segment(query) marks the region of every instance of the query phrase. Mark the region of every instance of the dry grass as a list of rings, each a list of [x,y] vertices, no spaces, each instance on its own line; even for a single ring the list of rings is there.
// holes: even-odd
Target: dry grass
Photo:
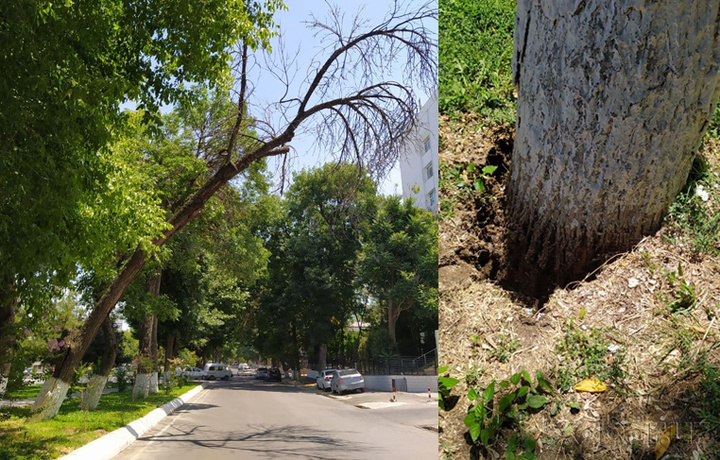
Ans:
[[[664,458],[714,458],[710,444],[719,440],[699,429],[698,384],[708,363],[720,364],[720,320],[714,320],[720,312],[720,266],[716,257],[694,253],[682,235],[675,234],[675,245],[667,242],[668,227],[640,242],[632,251],[618,255],[585,280],[555,292],[540,311],[533,310],[488,279],[475,260],[463,255],[463,245],[477,236],[475,202],[467,204],[455,203],[455,215],[441,222],[440,339],[441,362],[460,383],[452,389],[454,407],[440,413],[440,458],[504,458],[504,446],[511,430],[505,430],[489,451],[470,441],[463,419],[470,404],[466,396],[469,387],[467,374],[478,374],[481,389],[493,380],[501,380],[522,369],[541,370],[557,386],[559,377],[569,366],[567,358],[558,353],[558,345],[564,342],[567,328],[589,335],[594,330],[602,342],[610,347],[603,359],[610,363],[625,356],[620,367],[626,374],[603,393],[558,392],[543,410],[526,416],[523,429],[537,439],[536,455],[541,459],[653,459],[656,440],[665,427],[677,422],[679,431]],[[478,126],[441,126],[445,149],[440,158],[450,164],[474,161],[480,165],[494,144],[495,129],[484,128],[478,130],[490,139],[470,139],[474,150],[463,150],[456,136],[477,130]],[[693,287],[698,302],[685,313],[668,311],[668,305],[678,291],[682,280]],[[715,172],[720,170],[717,143],[710,143],[706,154]],[[500,350],[510,339],[520,342],[516,349]],[[679,263],[684,275],[674,282],[671,273],[677,273]],[[553,417],[549,408],[559,401],[560,409]],[[571,409],[567,403],[579,403],[579,409]],[[707,206],[718,206],[712,199]]]

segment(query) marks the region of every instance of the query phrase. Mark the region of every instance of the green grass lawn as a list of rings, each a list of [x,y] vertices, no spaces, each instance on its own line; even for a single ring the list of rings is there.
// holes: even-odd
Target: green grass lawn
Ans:
[[[105,434],[115,430],[147,414],[156,408],[189,391],[195,385],[188,385],[182,388],[175,388],[168,396],[163,392],[152,395],[145,399],[131,401],[131,390],[103,395],[97,409],[91,412],[84,412],[79,409],[80,398],[68,399],[63,403],[57,416],[51,420],[40,422],[31,422],[26,420],[30,413],[30,408],[5,408],[0,411],[0,460],[11,460],[50,459],[59,457]]]
[[[38,384],[34,384],[32,385],[26,385],[18,389],[9,392],[5,395],[4,399],[32,399],[36,398],[40,390],[42,385]]]
[[[511,61],[513,49],[513,37],[516,0],[444,0],[440,2],[439,17],[439,109],[441,113],[451,116],[461,112],[474,112],[491,120],[515,122],[515,99],[512,81]]]

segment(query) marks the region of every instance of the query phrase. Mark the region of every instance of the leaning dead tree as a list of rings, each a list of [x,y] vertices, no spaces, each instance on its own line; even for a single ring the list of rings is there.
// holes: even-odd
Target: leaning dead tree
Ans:
[[[352,160],[372,171],[380,171],[395,160],[412,137],[417,107],[411,85],[430,87],[436,83],[436,39],[431,27],[437,20],[437,11],[432,1],[410,11],[397,1],[383,22],[372,28],[360,20],[354,21],[349,32],[344,32],[340,10],[334,10],[328,23],[314,21],[310,25],[323,33],[324,40],[332,39],[323,58],[309,68],[306,78],[294,98],[278,95],[284,115],[282,126],[267,129],[274,124],[248,111],[248,61],[257,60],[246,41],[238,45],[235,73],[237,81],[236,112],[227,132],[217,134],[224,140],[223,145],[206,156],[214,160],[203,183],[182,203],[168,220],[171,228],[153,242],[155,247],[160,248],[200,213],[207,201],[231,180],[241,174],[257,161],[287,154],[289,146],[299,130],[315,128],[323,135],[321,140],[334,147],[335,159]],[[100,327],[148,260],[149,253],[139,246],[124,262],[122,268],[98,301],[81,328],[67,336],[64,353],[33,407],[33,417],[37,419],[51,418],[56,414],[72,380],[74,372]],[[402,82],[388,81],[382,77],[402,58]]]

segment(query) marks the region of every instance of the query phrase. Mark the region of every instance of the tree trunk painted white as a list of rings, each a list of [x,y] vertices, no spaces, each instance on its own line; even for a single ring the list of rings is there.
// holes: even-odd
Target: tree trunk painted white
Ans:
[[[136,376],[134,386],[133,385],[132,398],[134,401],[138,396],[142,396],[142,398],[146,398],[149,394],[150,386],[151,374],[147,373],[138,373]]]
[[[581,277],[605,254],[629,249],[644,236],[657,230],[675,197],[687,180],[692,161],[717,103],[720,75],[720,0],[667,0],[663,2],[582,0],[519,0],[514,41],[513,71],[518,94],[516,136],[507,193],[510,231],[507,248],[512,283],[536,292]]]
[[[149,394],[150,393],[156,393],[159,391],[158,386],[158,372],[154,371],[150,374]]]
[[[43,385],[40,392],[33,405],[31,411],[32,415],[29,419],[33,420],[44,420],[53,417],[59,409],[67,394],[70,384],[54,377],[49,377]]]
[[[2,399],[5,393],[9,379],[6,377],[2,375],[0,375],[0,399]]]
[[[100,375],[96,374],[91,377],[89,381],[86,389],[83,394],[81,405],[81,410],[94,410],[97,406],[108,379],[108,376]]]

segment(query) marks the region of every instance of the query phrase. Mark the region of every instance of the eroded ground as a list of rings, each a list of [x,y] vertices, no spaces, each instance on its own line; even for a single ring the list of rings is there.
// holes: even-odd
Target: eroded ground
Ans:
[[[440,365],[450,367],[445,375],[458,379],[440,413],[440,458],[504,458],[512,434],[536,440],[535,455],[541,459],[654,459],[657,440],[665,428],[676,423],[677,430],[663,458],[720,458],[720,447],[708,428],[720,420],[720,381],[712,388],[712,370],[720,362],[717,314],[720,310],[720,270],[713,240],[699,252],[697,238],[673,222],[639,243],[631,252],[617,255],[585,280],[555,291],[544,306],[535,309],[532,301],[498,287],[497,278],[502,273],[504,181],[512,149],[512,129],[506,126],[485,126],[471,115],[457,121],[441,119],[440,322]],[[499,382],[524,369],[533,377],[539,369],[550,383],[554,393],[538,391],[547,401],[540,409],[517,408],[518,422],[505,415],[499,433],[483,445],[481,438],[473,442],[464,421],[470,407],[478,403],[467,398],[471,387],[481,393],[493,381]],[[707,208],[707,216],[716,216],[718,199],[718,142],[710,141],[704,153],[710,166],[705,186],[710,195],[708,201],[694,201]],[[607,384],[607,391],[596,393],[575,392],[573,385],[586,377],[596,377]],[[479,172],[486,165],[498,166],[490,175]],[[474,186],[479,176],[484,185]],[[497,409],[498,391],[493,406]]]

